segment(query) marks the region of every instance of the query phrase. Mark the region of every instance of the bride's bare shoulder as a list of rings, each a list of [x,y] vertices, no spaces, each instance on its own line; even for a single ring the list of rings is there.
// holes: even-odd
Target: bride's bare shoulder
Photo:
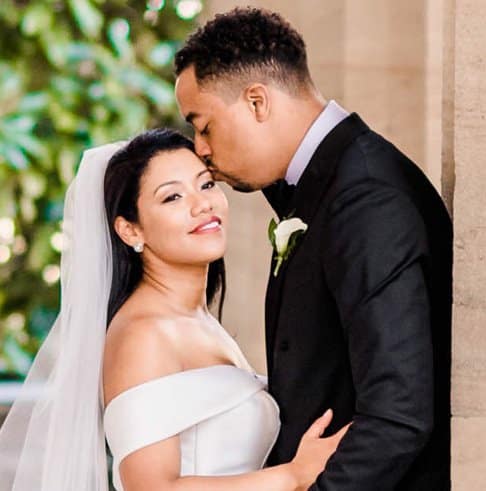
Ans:
[[[128,315],[115,317],[110,324],[106,337],[103,367],[103,380],[105,404],[121,393],[130,388],[151,380],[183,370],[182,360],[177,346],[176,335],[178,321],[158,315],[144,314],[146,315]]]

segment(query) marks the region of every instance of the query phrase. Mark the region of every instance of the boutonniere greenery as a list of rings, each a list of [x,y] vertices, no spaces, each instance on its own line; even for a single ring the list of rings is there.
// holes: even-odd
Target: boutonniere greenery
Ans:
[[[294,217],[283,218],[278,224],[273,217],[269,224],[268,233],[269,239],[276,253],[276,264],[272,274],[276,277],[284,261],[287,260],[290,254],[295,247],[300,236],[305,233],[308,227],[300,218]]]

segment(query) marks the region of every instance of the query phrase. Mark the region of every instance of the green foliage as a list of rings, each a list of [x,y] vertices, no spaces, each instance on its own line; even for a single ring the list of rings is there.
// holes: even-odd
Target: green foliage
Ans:
[[[67,185],[73,177],[83,149],[116,140],[128,138],[148,127],[164,125],[180,126],[173,94],[172,61],[179,42],[194,28],[192,19],[201,7],[197,0],[152,0],[146,1],[96,0],[0,0],[0,378],[24,376],[31,360],[54,320],[59,302],[58,270],[63,199]]]

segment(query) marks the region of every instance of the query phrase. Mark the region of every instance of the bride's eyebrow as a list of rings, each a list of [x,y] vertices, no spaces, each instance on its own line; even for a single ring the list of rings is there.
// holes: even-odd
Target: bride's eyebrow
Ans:
[[[171,181],[168,181],[159,185],[156,189],[155,189],[153,194],[155,195],[159,189],[163,187],[168,185],[179,184],[181,183],[181,181],[175,180]],[[199,172],[196,176],[196,180],[197,179],[206,173],[211,173],[209,169],[203,169],[205,170]]]
[[[172,180],[174,181],[170,181],[163,183],[156,187],[156,188],[153,193],[154,196],[158,191],[160,189],[165,186],[176,184],[180,184],[181,182],[182,181]]]
[[[206,173],[210,173],[211,175],[211,171],[208,169],[206,169],[202,171],[197,174],[196,178],[198,178]]]

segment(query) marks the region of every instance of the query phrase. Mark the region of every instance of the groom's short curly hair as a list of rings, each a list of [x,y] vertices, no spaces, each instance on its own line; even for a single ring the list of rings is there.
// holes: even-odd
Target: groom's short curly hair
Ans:
[[[263,9],[249,7],[245,8],[236,8],[226,13],[217,15],[191,35],[175,57],[175,71],[177,76],[188,67],[194,66],[197,81],[201,85],[222,79],[241,83],[259,81],[263,83],[271,82],[293,93],[312,83],[307,63],[306,47],[302,36],[279,14]]]

